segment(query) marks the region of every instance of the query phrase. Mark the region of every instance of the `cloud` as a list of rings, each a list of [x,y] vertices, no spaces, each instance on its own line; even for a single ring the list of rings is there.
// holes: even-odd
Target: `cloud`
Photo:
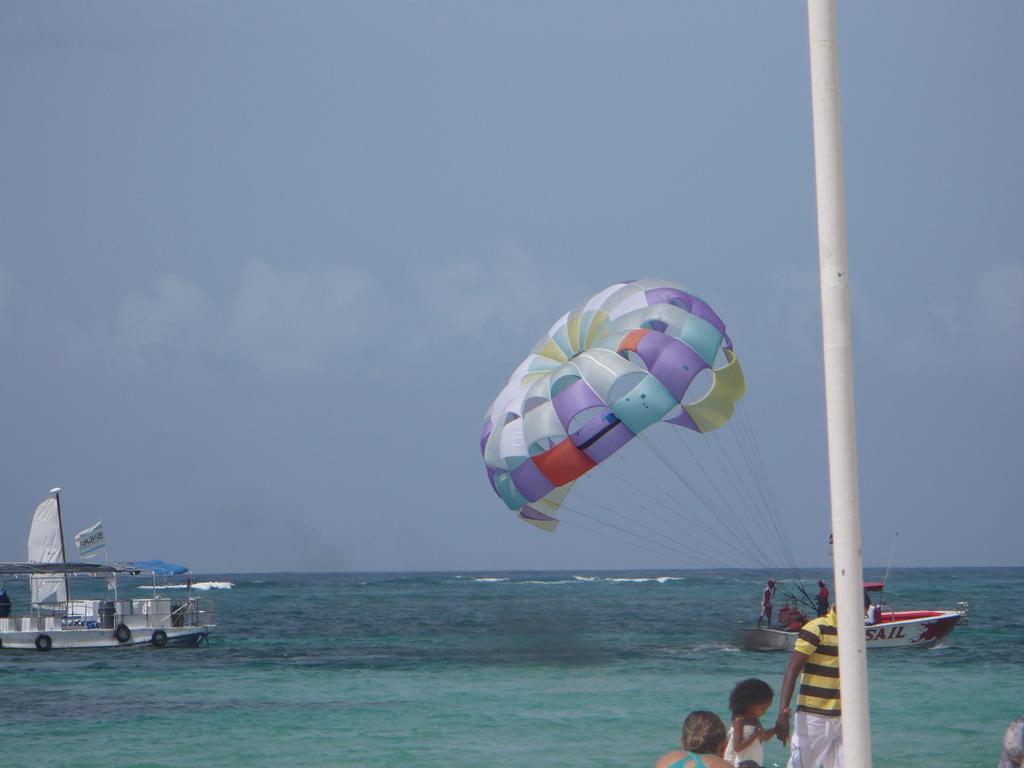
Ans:
[[[363,343],[374,312],[384,314],[388,309],[373,301],[379,284],[370,273],[359,269],[336,267],[319,270],[284,270],[262,261],[251,261],[245,265],[240,285],[231,302],[224,336],[227,348],[269,375],[289,377],[307,375],[352,352]]]
[[[977,363],[995,367],[1014,365],[1024,359],[1024,348],[1015,341],[1024,333],[1024,304],[1019,300],[1024,293],[1024,262],[1000,261],[982,268],[973,275],[896,294],[883,295],[877,287],[857,286],[855,300],[855,359],[861,362],[873,359],[881,369],[913,376],[947,376],[951,350],[966,354]]]
[[[754,352],[746,352],[751,340],[756,339],[774,358],[781,352],[791,355],[813,349],[820,355],[820,341],[821,335],[819,273],[813,262],[807,262],[811,266],[780,260],[776,268],[770,271],[756,301],[751,301],[748,306],[737,305],[726,319],[730,334],[744,351],[741,355]]]
[[[130,347],[173,343],[179,341],[200,341],[204,338],[210,318],[209,302],[199,289],[184,279],[175,275],[161,274],[155,278],[155,289],[152,295],[133,290],[123,300],[118,313],[117,324],[118,337],[121,343]]]
[[[978,336],[974,343],[980,342],[992,353],[1015,361],[1024,358],[1024,349],[1019,341],[1024,332],[1024,276],[1024,261],[1001,261],[990,266],[980,273],[974,281],[971,311],[974,317],[973,330]]]
[[[419,276],[417,281],[418,299],[433,328],[439,326],[447,332],[475,338],[482,337],[488,329],[518,330],[529,327],[539,337],[559,315],[587,297],[588,288],[577,285],[567,293],[564,283],[552,269],[527,250],[517,246],[507,245],[500,248],[492,259],[459,259],[433,266]]]
[[[377,280],[366,271],[341,267],[289,270],[261,261],[250,261],[244,265],[236,283],[218,295],[175,274],[158,274],[146,287],[130,290],[113,306],[113,316],[90,323],[76,323],[61,315],[40,317],[67,358],[77,366],[96,362],[111,369],[143,371],[153,366],[180,365],[187,359],[212,359],[240,361],[269,376],[292,378],[313,374],[347,357],[350,351],[366,348],[367,326],[389,311],[377,297]]]

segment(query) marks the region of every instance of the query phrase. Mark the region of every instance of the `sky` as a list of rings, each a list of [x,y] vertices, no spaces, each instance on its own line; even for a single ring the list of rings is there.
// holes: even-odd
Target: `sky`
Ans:
[[[207,572],[353,570],[661,569],[694,565],[687,557],[568,524],[549,535],[519,521],[491,491],[478,450],[484,412],[533,344],[562,313],[611,283],[648,276],[677,282],[709,302],[724,320],[748,377],[743,410],[752,425],[790,547],[800,566],[827,567],[828,493],[806,15],[804,4],[601,0],[294,2],[214,2],[0,4],[0,525],[0,560],[22,560],[33,508],[60,485],[66,538],[102,518],[112,559],[164,558]],[[839,4],[839,35],[864,563],[902,566],[1022,565],[1020,380],[1024,377],[1024,256],[1021,245],[1024,5],[930,1]],[[595,485],[608,521],[638,504],[632,484]]]

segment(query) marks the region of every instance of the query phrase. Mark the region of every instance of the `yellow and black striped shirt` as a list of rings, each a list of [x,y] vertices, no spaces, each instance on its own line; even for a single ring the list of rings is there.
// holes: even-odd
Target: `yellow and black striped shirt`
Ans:
[[[839,656],[836,615],[834,607],[827,615],[810,621],[802,627],[795,645],[795,650],[809,657],[803,669],[799,687],[798,710],[820,715],[835,716],[841,714]]]

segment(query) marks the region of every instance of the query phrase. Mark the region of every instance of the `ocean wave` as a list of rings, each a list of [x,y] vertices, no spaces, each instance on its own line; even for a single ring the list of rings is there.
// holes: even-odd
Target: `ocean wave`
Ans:
[[[195,590],[206,591],[213,589],[232,589],[234,585],[231,581],[207,581],[205,582],[195,582],[190,587]],[[172,589],[188,589],[188,584],[174,584],[172,585],[160,585],[155,588],[159,590]],[[154,589],[153,585],[140,585],[138,589]]]
[[[607,577],[585,576],[575,575],[573,578],[578,581],[587,582],[602,581],[612,583],[637,583],[656,582],[662,584],[672,581],[683,581],[686,577],[657,576],[659,577],[634,577],[630,578],[624,577]]]
[[[573,575],[572,578],[530,579],[518,579],[510,577],[472,577],[472,581],[478,583],[505,583],[539,585],[549,585],[572,584],[596,582],[613,583],[655,583],[664,584],[671,581],[685,581],[686,577],[669,576],[637,577],[590,576],[584,575]]]
[[[705,653],[709,651],[714,651],[728,653],[739,653],[742,649],[734,644],[718,641],[720,642],[699,643],[691,647],[683,649],[685,653]]]

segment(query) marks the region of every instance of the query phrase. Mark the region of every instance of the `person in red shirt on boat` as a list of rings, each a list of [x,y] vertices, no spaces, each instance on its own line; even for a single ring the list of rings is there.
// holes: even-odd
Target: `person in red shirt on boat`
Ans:
[[[817,596],[817,613],[818,617],[826,615],[829,611],[829,607],[830,593],[823,579],[818,581],[819,590]]]
[[[780,625],[789,631],[796,632],[808,621],[807,617],[803,614],[797,606],[788,603],[780,609],[778,616]]]
[[[762,596],[761,611],[758,620],[758,628],[761,628],[762,620],[767,619],[767,624],[770,629],[772,621],[772,609],[773,611],[772,601],[775,591],[775,583],[774,579],[769,578],[765,589]]]

